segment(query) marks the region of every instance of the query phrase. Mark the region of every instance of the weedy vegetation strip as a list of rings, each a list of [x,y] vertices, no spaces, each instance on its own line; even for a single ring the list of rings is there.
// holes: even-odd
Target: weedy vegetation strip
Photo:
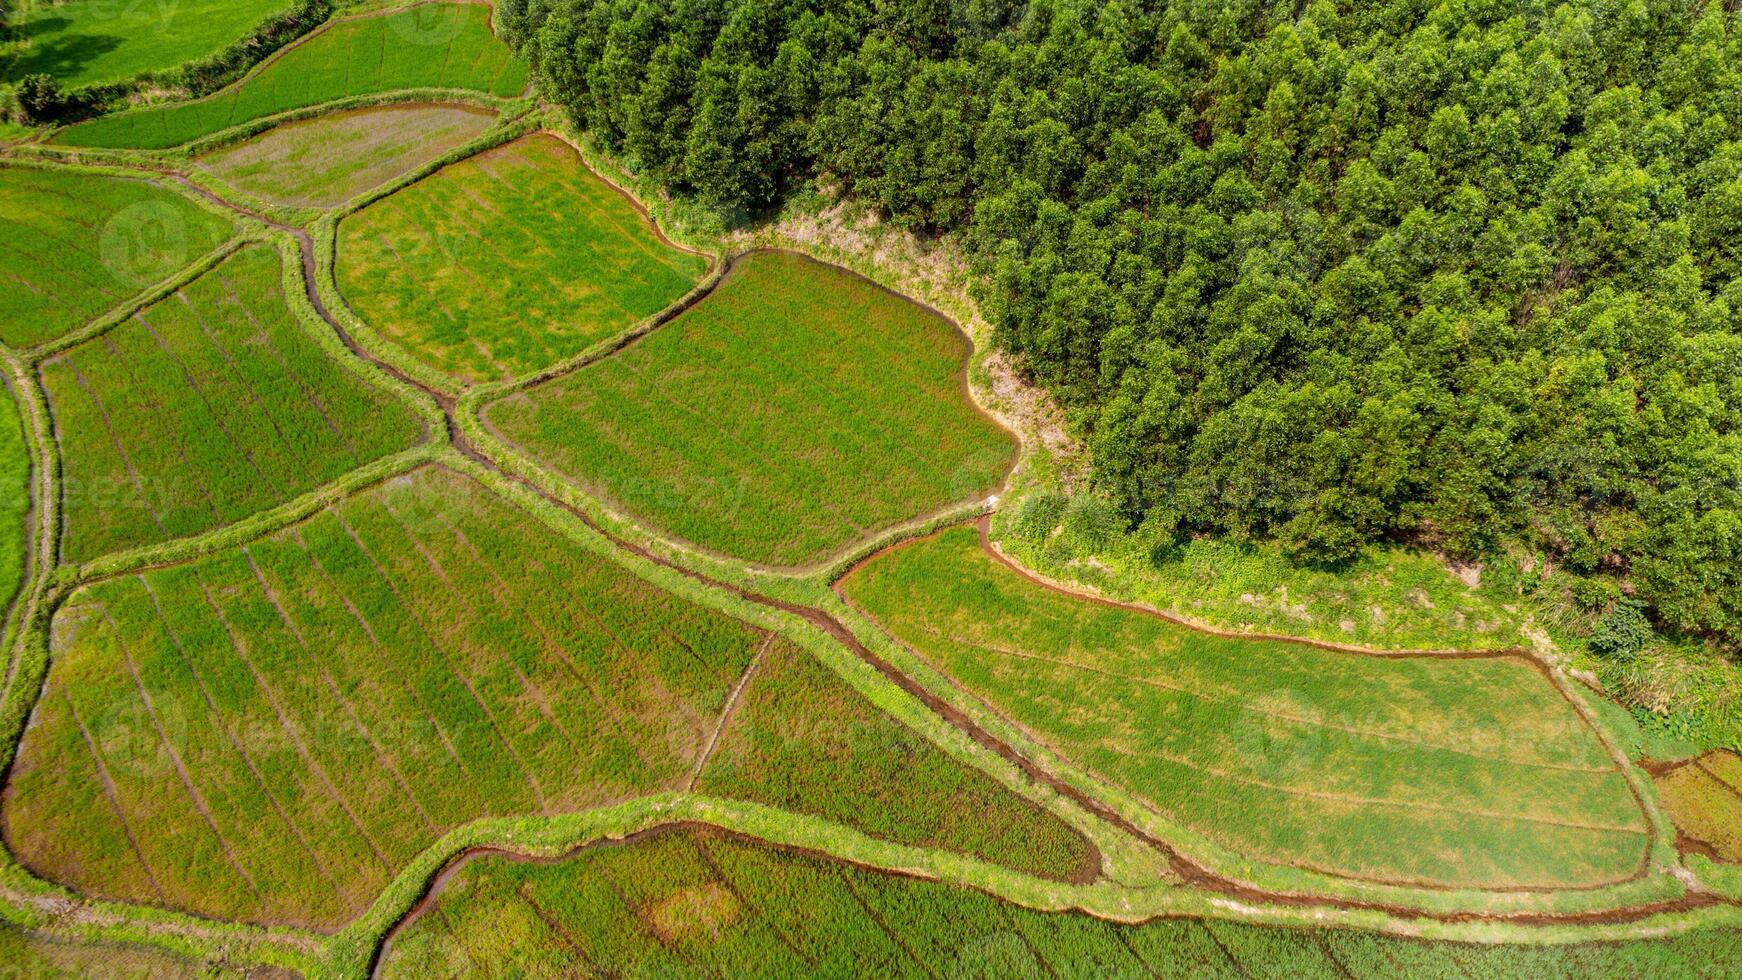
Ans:
[[[473,91],[508,98],[525,89],[528,67],[490,32],[489,8],[480,4],[431,4],[334,22],[273,57],[236,84],[201,100],[118,113],[74,125],[56,134],[54,141],[62,146],[170,148],[228,128],[293,109],[394,90],[415,89]]]

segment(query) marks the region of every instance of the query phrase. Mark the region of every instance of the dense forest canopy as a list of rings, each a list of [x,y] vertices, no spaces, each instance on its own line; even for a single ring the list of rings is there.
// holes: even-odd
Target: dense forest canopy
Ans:
[[[1339,561],[1375,540],[1409,540],[1476,557],[1516,541],[1551,551],[1564,567],[1633,589],[1670,628],[1742,642],[1742,5],[1733,0],[1379,0],[1368,2],[989,0],[501,0],[506,33],[532,57],[546,92],[639,172],[733,214],[754,215],[806,181],[830,180],[919,232],[959,232],[975,265],[980,299],[1004,344],[1070,409],[1091,444],[1097,489],[1156,541],[1199,530],[1278,538],[1306,560]]]

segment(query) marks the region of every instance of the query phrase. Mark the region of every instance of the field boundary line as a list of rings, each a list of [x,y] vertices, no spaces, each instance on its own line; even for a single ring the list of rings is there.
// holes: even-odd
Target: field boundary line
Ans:
[[[730,692],[719,719],[703,751],[699,756],[683,787],[686,792],[693,791],[696,782],[709,762],[720,739],[729,724],[738,705],[742,694],[754,676],[774,638],[779,634],[775,631],[770,630],[747,667]]]
[[[329,506],[370,487],[433,461],[443,447],[427,442],[365,464],[333,480],[285,502],[207,532],[100,556],[75,566],[74,584],[81,586],[121,575],[192,562],[228,547],[244,545],[305,520]]]
[[[1559,923],[1465,917],[1396,919],[1378,909],[1260,898],[1232,902],[1191,889],[1171,887],[1129,888],[1105,883],[1075,884],[1038,878],[972,857],[880,840],[823,819],[751,803],[687,793],[663,793],[609,806],[539,819],[487,818],[458,827],[413,859],[366,913],[333,938],[330,963],[335,972],[357,976],[371,971],[392,939],[427,908],[459,870],[472,860],[494,857],[516,862],[553,863],[607,842],[633,841],[647,834],[690,828],[742,837],[779,848],[790,849],[871,871],[963,885],[1023,907],[1043,911],[1079,911],[1115,923],[1138,923],[1161,917],[1185,915],[1210,920],[1319,927],[1340,926],[1387,933],[1470,942],[1549,945],[1663,935],[1742,922],[1742,908],[1715,901],[1687,911],[1642,905],[1618,921],[1569,919]]]
[[[139,313],[175,295],[246,247],[259,241],[258,237],[242,232],[234,235],[177,272],[86,324],[51,340],[21,350],[20,354],[28,363],[38,364],[90,341],[123,324]]]

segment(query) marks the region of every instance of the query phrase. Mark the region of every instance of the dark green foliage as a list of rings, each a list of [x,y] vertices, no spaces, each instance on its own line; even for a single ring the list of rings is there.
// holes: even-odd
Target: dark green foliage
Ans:
[[[840,184],[912,228],[963,232],[997,334],[1084,423],[1099,489],[1134,523],[1159,510],[1166,529],[1277,538],[1305,560],[1341,562],[1376,540],[1411,540],[1474,556],[1520,540],[1577,573],[1628,577],[1667,627],[1742,640],[1742,108],[1742,18],[1733,5],[1665,0],[1390,3],[904,2],[526,0],[501,7],[509,37],[521,39],[549,95],[643,172],[739,216],[818,176]]]
[[[1598,621],[1592,632],[1590,643],[1597,652],[1610,656],[1626,658],[1635,654],[1651,640],[1653,635],[1652,628],[1639,602],[1633,599],[1626,599],[1617,603],[1614,608]]]

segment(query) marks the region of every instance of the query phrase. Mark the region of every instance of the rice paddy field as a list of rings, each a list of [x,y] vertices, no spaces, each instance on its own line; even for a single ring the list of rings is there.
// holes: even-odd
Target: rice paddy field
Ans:
[[[454,164],[345,218],[339,226],[336,276],[347,301],[360,316],[431,366],[468,381],[495,380],[526,374],[555,363],[625,329],[680,298],[706,270],[703,257],[667,246],[629,200],[588,170],[572,147],[552,136],[537,133]]]
[[[1654,778],[1665,809],[1680,833],[1721,861],[1742,863],[1742,756],[1719,749],[1664,771]]]
[[[154,149],[178,146],[228,128],[287,111],[353,97],[411,89],[446,89],[507,98],[517,95],[527,86],[528,68],[490,31],[488,7],[478,3],[424,5],[337,21],[280,52],[243,80],[203,99],[117,113],[69,126],[53,139],[64,146]]]
[[[686,312],[609,357],[489,406],[484,417],[503,436],[574,481],[662,531],[731,557],[786,567],[818,561],[877,530],[985,492],[997,484],[1013,457],[1012,438],[966,400],[961,374],[969,346],[942,316],[847,272],[792,253],[764,251],[738,259],[719,286]]]
[[[899,843],[963,853],[1044,878],[1094,878],[1099,861],[1087,839],[1057,818],[1014,794],[988,775],[957,762],[927,740],[879,710],[808,653],[779,638],[764,651],[695,787],[704,794],[747,800],[820,817]]]
[[[119,325],[42,363],[41,371],[63,455],[64,556],[73,561],[211,530],[290,499],[378,457],[409,447],[422,438],[420,420],[388,392],[350,373],[318,347],[286,307],[279,253],[269,247],[247,246],[183,288]]]
[[[1155,810],[1253,859],[1367,880],[1475,888],[1577,888],[1625,880],[1639,873],[1649,844],[1647,820],[1613,759],[1570,703],[1533,667],[1519,659],[1379,658],[1275,641],[1221,637],[1189,630],[1146,613],[1068,595],[1030,581],[987,553],[974,527],[959,526],[875,556],[838,583],[843,594],[898,639],[1059,753],[1138,797]]]
[[[169,954],[115,944],[82,944],[42,939],[8,925],[0,925],[0,964],[4,964],[5,976],[19,980],[72,980],[100,975],[111,980],[182,980],[193,975],[208,976],[216,980],[240,980],[245,974],[239,970],[215,968],[200,973],[200,965],[191,960]]]
[[[15,18],[15,28],[26,43],[5,70],[6,82],[36,73],[53,75],[66,89],[124,81],[145,72],[164,70],[212,55],[248,34],[259,22],[290,7],[289,0],[140,0],[134,3],[111,0],[63,0],[57,3],[35,0],[23,6],[23,16]]]
[[[0,165],[0,257],[0,342],[21,348],[49,341],[136,296],[219,245],[234,232],[229,220],[152,181],[67,170]]]
[[[246,193],[273,203],[295,206],[331,207],[410,171],[477,137],[495,121],[494,112],[461,104],[419,105],[382,106],[333,114],[284,124],[243,142],[214,150],[198,157],[198,166]]]
[[[28,867],[82,891],[227,918],[335,927],[355,915],[407,860],[459,823],[483,816],[566,812],[676,786],[698,759],[728,692],[766,636],[734,620],[685,603],[538,529],[531,519],[450,470],[425,467],[261,540],[188,564],[102,581],[71,596],[56,618],[52,671],[12,772],[4,803],[6,839]]]
[[[1121,925],[1080,915],[1039,913],[960,887],[888,874],[714,834],[669,831],[623,844],[595,846],[557,863],[520,863],[494,856],[472,860],[446,881],[433,902],[391,939],[380,970],[385,978],[461,977],[481,974],[550,977],[570,975],[743,977],[996,977],[1411,978],[1725,977],[1742,968],[1742,937],[1735,931],[1705,931],[1659,941],[1534,948],[1438,943],[1334,930],[1305,931],[1188,919]]]

